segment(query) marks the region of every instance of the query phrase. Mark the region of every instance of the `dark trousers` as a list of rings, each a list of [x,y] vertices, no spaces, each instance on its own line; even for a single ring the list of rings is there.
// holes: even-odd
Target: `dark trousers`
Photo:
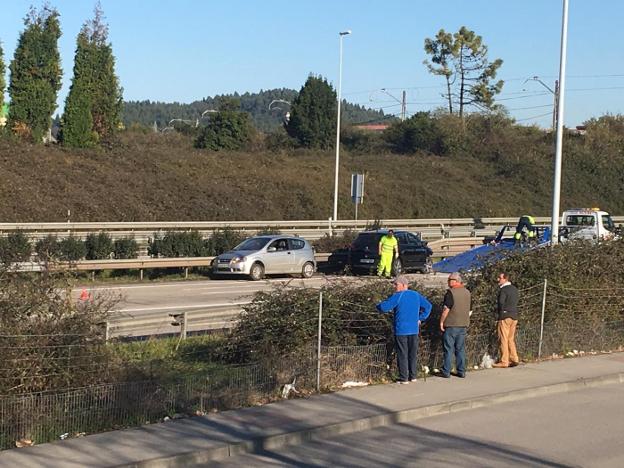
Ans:
[[[416,378],[417,374],[417,358],[419,338],[418,334],[406,335],[395,336],[395,346],[396,350],[399,375],[399,381],[408,381]]]
[[[457,375],[465,375],[466,370],[465,365],[466,358],[465,355],[465,345],[466,327],[446,327],[443,335],[444,357],[444,361],[442,369],[442,373],[448,376],[450,373],[453,355],[455,356]]]

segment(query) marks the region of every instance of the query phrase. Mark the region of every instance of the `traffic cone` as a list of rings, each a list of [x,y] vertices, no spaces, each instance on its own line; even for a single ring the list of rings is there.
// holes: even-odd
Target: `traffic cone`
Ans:
[[[83,288],[79,297],[79,300],[82,301],[88,301],[90,298],[90,296],[87,290]]]

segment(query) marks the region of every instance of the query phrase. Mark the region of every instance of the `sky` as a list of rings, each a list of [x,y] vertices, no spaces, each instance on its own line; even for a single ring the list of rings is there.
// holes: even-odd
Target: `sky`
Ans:
[[[387,0],[383,1],[357,0],[220,0],[101,0],[116,58],[116,69],[127,100],[140,100],[190,102],[215,94],[252,92],[281,87],[300,89],[310,73],[320,74],[337,86],[339,70],[339,32],[350,29],[353,34],[344,38],[342,94],[348,101],[383,110],[388,114],[399,114],[401,92],[406,90],[408,115],[443,106],[444,79],[430,75],[423,63],[427,57],[423,49],[424,39],[435,35],[440,28],[454,33],[463,25],[481,35],[489,48],[489,59],[504,59],[498,77],[506,82],[498,99],[519,122],[548,128],[552,122],[553,94],[540,83],[529,78],[536,76],[552,89],[558,76],[563,0]],[[572,127],[599,115],[624,113],[624,3],[620,0],[570,1],[564,123]],[[59,10],[63,35],[59,42],[64,71],[63,86],[58,100],[61,109],[70,84],[76,37],[83,22],[93,17],[94,0],[49,0]],[[0,37],[8,70],[29,5],[41,6],[40,0],[0,0]],[[394,98],[381,91],[384,87]]]

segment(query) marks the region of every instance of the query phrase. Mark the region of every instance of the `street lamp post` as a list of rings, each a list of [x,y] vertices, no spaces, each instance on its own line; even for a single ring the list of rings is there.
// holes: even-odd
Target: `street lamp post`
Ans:
[[[555,162],[553,189],[553,196],[551,222],[551,246],[557,245],[559,240],[559,219],[560,201],[561,179],[562,155],[563,122],[564,110],[565,77],[566,65],[567,43],[568,7],[568,0],[563,0],[562,30],[561,35],[560,63],[559,76],[559,87],[557,95],[557,105],[556,122],[557,126],[556,139]]]
[[[334,199],[333,216],[333,220],[337,222],[338,210],[338,190],[339,182],[338,184],[339,170],[339,155],[340,133],[341,100],[341,89],[342,73],[343,37],[351,34],[351,30],[347,30],[339,33],[340,54],[339,55],[339,72],[338,93],[337,97],[338,101],[337,110],[337,122],[336,141],[335,176]]]

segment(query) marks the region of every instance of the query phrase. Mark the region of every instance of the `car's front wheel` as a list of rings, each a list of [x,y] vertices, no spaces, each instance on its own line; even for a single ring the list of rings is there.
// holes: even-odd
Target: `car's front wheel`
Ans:
[[[302,278],[309,278],[313,276],[314,272],[314,267],[313,263],[309,262],[306,262],[303,266],[302,271],[302,275],[301,273]]]
[[[251,266],[250,273],[250,277],[253,281],[257,281],[262,279],[264,276],[264,266],[259,263],[255,263]]]

